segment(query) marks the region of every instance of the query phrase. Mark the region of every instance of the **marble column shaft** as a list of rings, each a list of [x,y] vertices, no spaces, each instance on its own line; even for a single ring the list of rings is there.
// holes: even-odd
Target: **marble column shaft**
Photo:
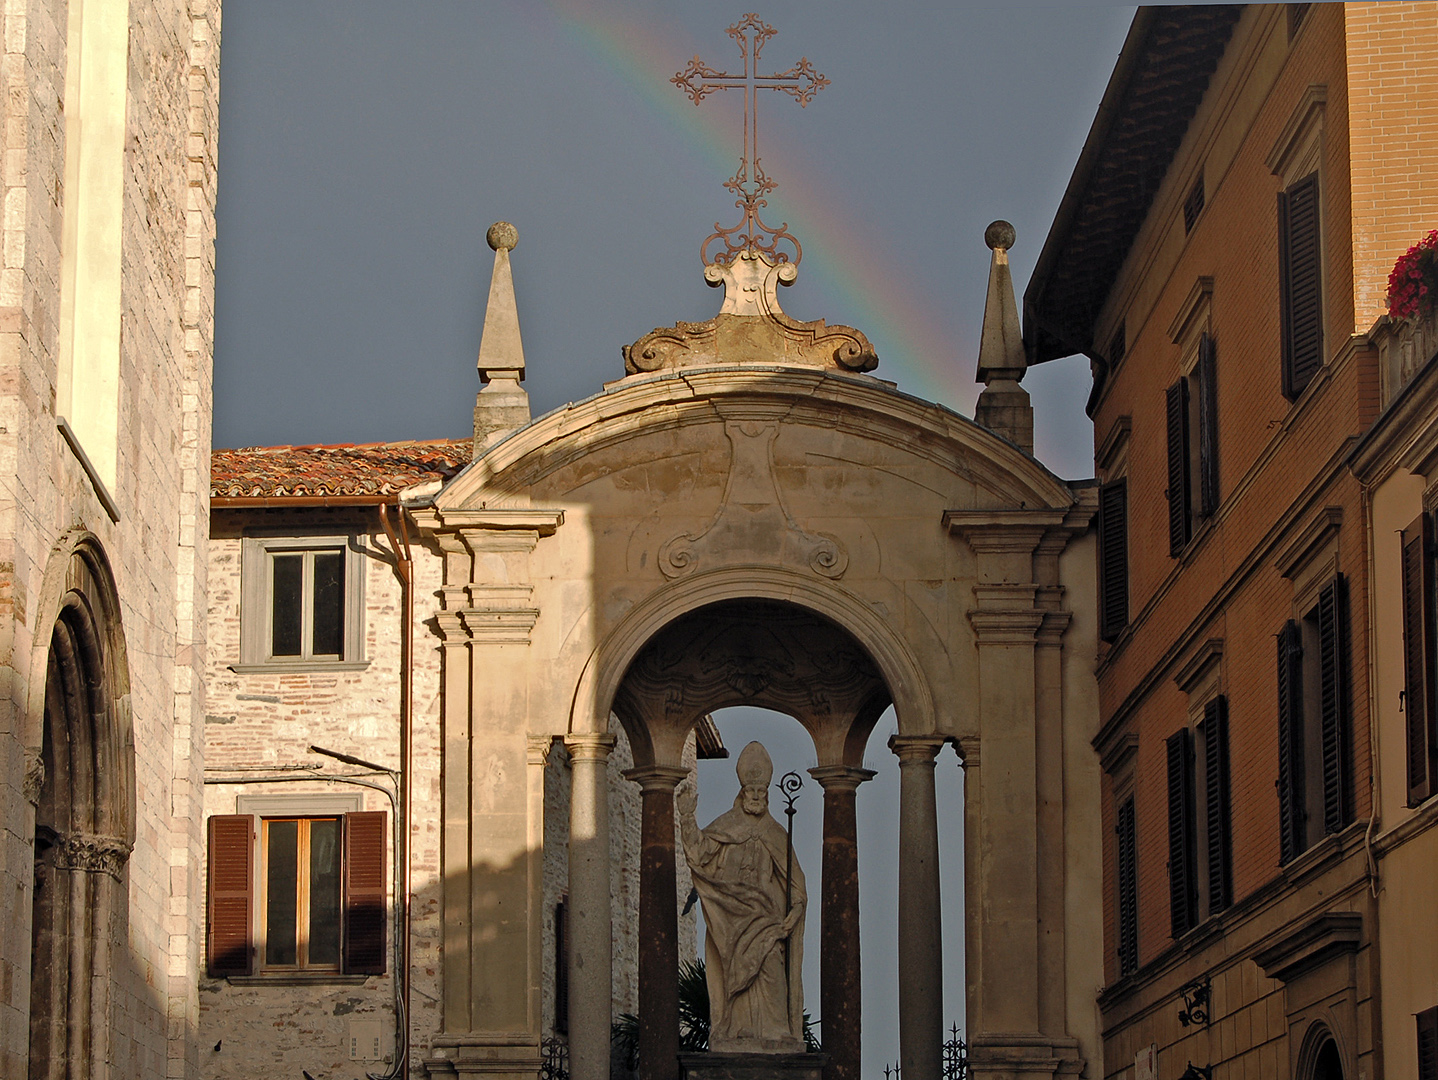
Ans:
[[[893,736],[888,746],[899,757],[901,782],[899,840],[898,946],[901,977],[899,985],[900,1062],[905,1075],[916,1080],[939,1080],[942,1071],[943,1009],[942,918],[940,890],[938,832],[935,784],[935,757],[947,740],[944,736]]]
[[[569,989],[568,1022],[571,1080],[608,1080],[610,1069],[610,1035],[612,1003],[612,942],[607,760],[616,740],[612,734],[573,734],[564,739],[571,759],[571,782],[568,909]]]
[[[808,770],[824,789],[823,839],[821,888],[820,1009],[823,1048],[828,1058],[823,1080],[860,1080],[862,1038],[860,938],[856,806],[857,786],[875,775],[871,770],[847,766],[822,766]]]
[[[640,783],[642,794],[639,935],[639,1080],[679,1080],[678,927],[676,871],[675,788],[689,773],[680,767],[655,765],[628,770],[626,777]]]

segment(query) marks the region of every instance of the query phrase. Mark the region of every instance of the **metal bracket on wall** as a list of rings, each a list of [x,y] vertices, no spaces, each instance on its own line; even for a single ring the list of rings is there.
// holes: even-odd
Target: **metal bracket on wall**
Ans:
[[[1198,1025],[1208,1026],[1210,1022],[1211,986],[1210,976],[1205,975],[1186,984],[1178,990],[1185,1006],[1178,1012],[1178,1018],[1183,1026]]]

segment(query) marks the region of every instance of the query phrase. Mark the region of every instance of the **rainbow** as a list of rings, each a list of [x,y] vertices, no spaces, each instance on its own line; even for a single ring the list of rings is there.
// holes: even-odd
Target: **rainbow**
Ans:
[[[787,221],[811,255],[801,271],[827,293],[839,299],[852,322],[874,342],[881,359],[880,376],[897,382],[903,391],[969,411],[978,387],[974,384],[972,364],[962,360],[952,334],[934,311],[915,302],[922,293],[901,255],[865,224],[864,214],[835,191],[820,170],[789,159],[772,202],[774,221]],[[675,132],[714,169],[716,194],[723,195],[718,182],[732,172],[742,145],[740,109],[698,108],[667,79],[693,55],[704,52],[693,42],[653,23],[596,10],[579,0],[548,0],[547,10],[565,36],[590,60],[596,73],[625,88],[655,120]],[[841,253],[861,253],[864,258],[843,258]],[[728,200],[716,199],[716,206],[726,209]]]

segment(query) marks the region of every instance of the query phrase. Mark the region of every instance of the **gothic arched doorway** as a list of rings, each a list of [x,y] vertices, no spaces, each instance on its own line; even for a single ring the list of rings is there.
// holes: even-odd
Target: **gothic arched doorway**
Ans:
[[[113,951],[123,939],[126,910],[125,866],[133,843],[133,759],[123,641],[114,586],[104,556],[93,538],[83,537],[67,552],[57,553],[58,612],[52,625],[45,659],[43,708],[27,788],[35,804],[34,877],[31,911],[31,949],[29,1075],[32,1080],[98,1080],[108,1072]]]

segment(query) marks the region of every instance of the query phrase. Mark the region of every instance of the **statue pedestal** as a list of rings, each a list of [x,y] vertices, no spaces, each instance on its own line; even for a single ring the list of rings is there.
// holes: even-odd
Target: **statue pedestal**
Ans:
[[[820,1053],[777,1054],[708,1052],[704,1053],[684,1053],[679,1055],[683,1080],[822,1080],[823,1069],[828,1060],[827,1055]]]

